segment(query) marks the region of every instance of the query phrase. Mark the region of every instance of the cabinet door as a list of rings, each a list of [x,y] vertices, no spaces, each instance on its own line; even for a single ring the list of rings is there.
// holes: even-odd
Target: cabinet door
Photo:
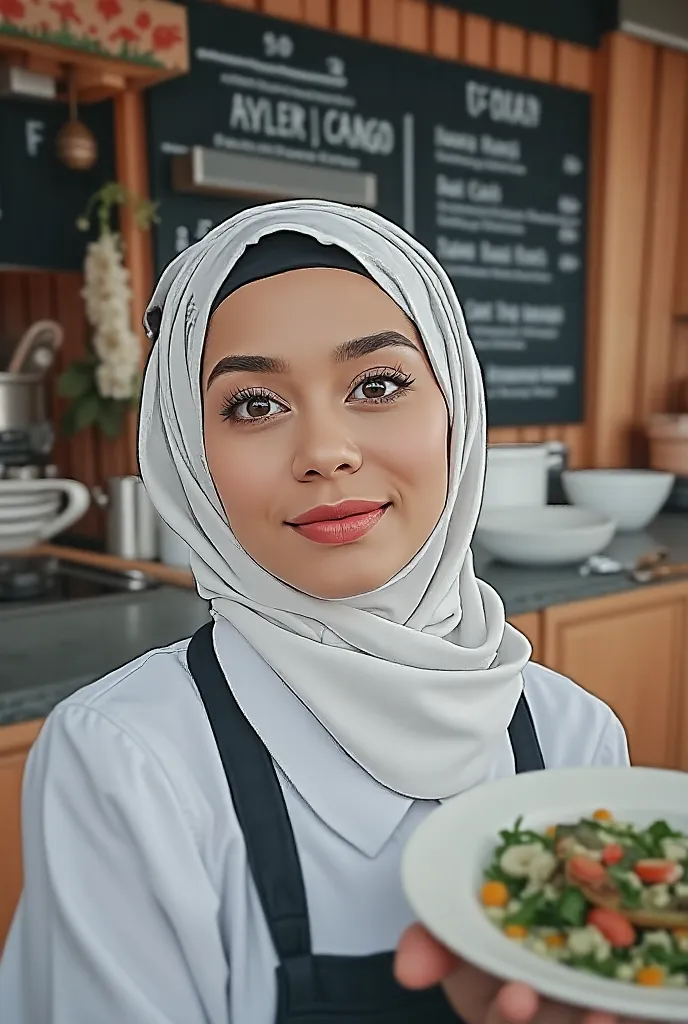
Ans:
[[[684,585],[653,586],[627,594],[551,608],[543,612],[544,652],[547,665],[567,676],[607,703],[622,721],[628,735],[632,761],[635,765],[672,768],[678,767],[681,760],[680,720],[684,685],[686,681],[686,647],[685,632],[688,591]]]
[[[542,655],[541,632],[541,616],[539,612],[534,612],[510,617],[509,621],[515,628],[525,635],[530,642],[533,649],[532,660],[541,664]]]
[[[39,731],[42,723],[34,721],[0,728],[0,953],[21,891],[22,880],[21,861],[21,829],[20,816],[21,786],[26,756]]]

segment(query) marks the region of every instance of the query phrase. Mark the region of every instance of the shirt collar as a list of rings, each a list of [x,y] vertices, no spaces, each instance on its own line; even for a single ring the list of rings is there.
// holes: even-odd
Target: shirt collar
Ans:
[[[214,647],[221,667],[239,707],[289,782],[318,817],[341,837],[369,857],[374,857],[389,840],[414,801],[388,789],[376,781],[343,750],[303,703],[227,620],[218,617],[213,628]]]

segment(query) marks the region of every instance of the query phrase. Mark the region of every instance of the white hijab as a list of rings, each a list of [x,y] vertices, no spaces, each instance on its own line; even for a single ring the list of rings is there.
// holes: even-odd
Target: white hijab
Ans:
[[[139,456],[143,480],[160,517],[191,547],[191,567],[200,597],[210,600],[213,614],[228,619],[354,760],[384,786],[412,798],[444,799],[480,782],[502,742],[522,691],[522,670],[532,653],[528,641],[505,621],[504,606],[495,591],[475,577],[470,547],[482,499],[486,452],[485,400],[479,367],[451,281],[431,254],[403,230],[371,211],[320,201],[288,201],[247,210],[226,221],[180,255],[163,272],[144,319],[150,338],[156,338],[145,375],[139,429]],[[448,496],[442,517],[421,551],[382,588],[348,599],[324,600],[302,593],[271,575],[245,552],[233,535],[209,472],[204,450],[200,383],[202,353],[211,303],[230,270],[248,246],[275,231],[299,231],[349,251],[417,326],[449,410],[451,436]]]

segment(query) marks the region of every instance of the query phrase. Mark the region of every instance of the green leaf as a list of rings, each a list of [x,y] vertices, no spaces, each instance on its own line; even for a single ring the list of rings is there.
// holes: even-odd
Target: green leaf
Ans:
[[[115,438],[119,436],[122,430],[124,418],[126,403],[110,399],[102,402],[99,409],[98,416],[98,425],[105,435],[111,438]]]
[[[75,400],[73,404],[73,413],[74,433],[78,432],[94,424],[97,420],[99,412],[99,398],[96,392],[89,392],[80,398]]]
[[[543,895],[541,891],[525,898],[520,908],[516,913],[506,916],[504,920],[504,925],[520,925],[526,927],[531,926],[534,922],[543,900]]]
[[[570,887],[565,890],[560,898],[558,905],[558,913],[562,921],[573,927],[579,927],[583,925],[585,921],[587,908],[587,902],[580,890]]]
[[[76,362],[68,366],[59,377],[57,383],[58,394],[62,397],[75,399],[81,396],[88,390],[93,388],[94,382],[93,367],[85,362]]]

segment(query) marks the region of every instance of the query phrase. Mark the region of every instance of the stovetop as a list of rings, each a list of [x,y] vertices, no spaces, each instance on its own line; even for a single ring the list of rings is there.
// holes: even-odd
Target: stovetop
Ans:
[[[49,557],[17,557],[0,555],[0,615],[9,608],[60,603],[102,597],[119,593],[136,593],[160,587],[159,582],[138,570],[111,571],[76,564]]]

